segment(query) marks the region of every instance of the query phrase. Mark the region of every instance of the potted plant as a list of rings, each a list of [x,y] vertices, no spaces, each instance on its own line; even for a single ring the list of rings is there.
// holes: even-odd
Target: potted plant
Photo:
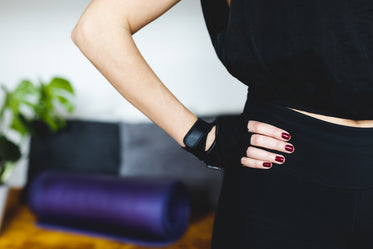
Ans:
[[[34,136],[38,136],[36,127],[42,125],[47,126],[51,132],[56,132],[65,126],[65,120],[63,117],[63,112],[70,114],[75,110],[72,100],[75,93],[69,81],[63,78],[55,77],[47,83],[40,81],[36,84],[28,80],[22,80],[13,91],[8,90],[5,86],[1,86],[4,96],[4,100],[0,108],[0,230],[5,210],[9,188],[7,184],[7,180],[10,175],[15,164],[22,156],[21,145],[27,137]],[[8,138],[10,133],[18,137],[18,141]]]

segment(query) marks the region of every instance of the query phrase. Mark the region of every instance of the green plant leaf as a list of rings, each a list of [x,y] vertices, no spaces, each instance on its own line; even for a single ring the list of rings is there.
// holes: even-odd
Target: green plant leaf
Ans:
[[[61,105],[68,113],[72,113],[74,109],[74,106],[70,100],[74,95],[74,91],[69,81],[65,79],[57,77],[54,77],[47,85],[40,81],[38,86],[34,85],[30,80],[23,80],[19,83],[14,91],[10,92],[4,87],[2,88],[6,95],[3,105],[0,110],[0,122],[6,110],[10,110],[12,114],[12,118],[10,128],[24,135],[28,133],[33,133],[31,124],[28,124],[32,121],[25,118],[32,113],[33,117],[30,119],[35,119],[43,121],[47,125],[48,125],[51,131],[57,131],[64,126],[65,123],[63,118],[59,115],[57,105]],[[29,112],[31,107],[31,112]]]
[[[14,112],[16,113],[20,112],[20,108],[23,104],[32,108],[35,106],[39,98],[39,93],[37,87],[34,86],[33,83],[28,80],[24,80],[19,83],[19,84],[15,90],[11,93],[10,98],[10,105]]]
[[[5,136],[1,135],[0,138],[0,161],[12,161],[14,162],[20,159],[21,155],[21,153],[19,147],[14,143],[7,139]]]
[[[24,80],[22,81],[21,81],[13,93],[15,97],[16,98],[21,101],[25,100],[27,97],[33,95],[37,93],[37,89],[30,80]]]
[[[61,78],[55,77],[46,85],[41,82],[40,88],[41,96],[39,102],[39,107],[37,111],[36,110],[38,117],[46,123],[52,131],[56,131],[63,127],[64,123],[62,117],[58,115],[57,109],[56,105],[61,104],[65,108],[68,113],[72,113],[74,108],[73,104],[70,102],[69,97],[73,96],[74,92],[72,87],[70,83],[66,80]]]
[[[11,123],[10,128],[18,132],[23,136],[28,132],[27,128],[19,117],[20,114],[16,114],[18,115],[14,115]]]
[[[8,104],[7,102],[8,108],[10,108],[11,109],[13,113],[18,113],[19,109],[19,104],[20,104],[18,100],[15,98],[13,93],[8,93]]]
[[[23,105],[33,109],[35,108],[35,103],[37,99],[38,94],[37,89],[31,82],[27,80],[22,80],[18,85],[14,91],[12,92],[7,91],[4,86],[3,89],[6,94],[6,98],[2,107],[0,111],[0,118],[2,119],[6,109],[10,109],[13,115],[11,123],[10,128],[15,130],[24,135],[27,133],[26,128],[20,121],[18,115],[22,114],[22,107]]]
[[[14,162],[6,161],[8,162],[4,162],[1,166],[0,164],[0,184],[6,182],[9,178],[10,177],[14,167]]]
[[[27,101],[23,101],[22,103],[26,105],[27,106],[32,107],[30,108],[35,109],[35,105],[37,104]]]
[[[64,106],[68,113],[72,113],[74,110],[74,106],[68,99],[63,96],[57,96],[57,98],[62,105]]]
[[[53,116],[55,112],[55,110],[52,100],[53,102],[53,94],[51,90],[48,86],[41,83],[39,89],[40,93],[40,97],[39,102],[37,106],[37,108],[35,108],[35,113],[37,117],[38,118],[42,120],[48,125],[51,130],[55,130],[56,128],[55,121],[54,123],[52,115]]]
[[[65,79],[56,77],[52,79],[48,86],[49,88],[53,89],[53,91],[63,90],[68,92],[73,95],[74,95],[74,91],[69,81],[68,81]]]
[[[47,113],[42,117],[42,120],[48,125],[50,129],[54,132],[58,131],[59,127],[59,126],[55,118],[54,118]]]

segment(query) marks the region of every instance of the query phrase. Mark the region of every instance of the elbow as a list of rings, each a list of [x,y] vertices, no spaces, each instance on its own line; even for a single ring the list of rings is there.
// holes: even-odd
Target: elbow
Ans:
[[[85,47],[90,45],[90,41],[94,41],[95,37],[98,32],[97,27],[95,27],[92,23],[92,21],[88,20],[81,19],[76,25],[72,31],[71,34],[71,39],[76,46],[81,50]]]
[[[80,46],[78,45],[79,43],[79,39],[81,39],[80,37],[81,33],[80,28],[79,30],[78,26],[75,26],[71,33],[71,39],[76,46]]]

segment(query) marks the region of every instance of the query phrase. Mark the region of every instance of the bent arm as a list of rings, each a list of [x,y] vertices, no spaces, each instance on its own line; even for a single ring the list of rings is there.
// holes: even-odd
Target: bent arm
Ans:
[[[172,137],[181,146],[185,147],[183,140],[184,136],[196,121],[197,117],[184,106],[168,89],[160,80],[143,58],[135,44],[132,35],[140,29],[160,16],[181,0],[160,0],[156,1],[136,0],[93,0],[88,6],[80,18],[71,35],[73,41],[81,51],[116,89],[122,96]],[[214,132],[210,131],[207,147],[213,143]]]

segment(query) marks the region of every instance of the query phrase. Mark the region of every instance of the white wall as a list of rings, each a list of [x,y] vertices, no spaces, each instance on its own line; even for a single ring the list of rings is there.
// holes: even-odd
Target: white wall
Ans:
[[[10,1],[0,0],[0,82],[11,88],[23,78],[28,78],[35,81],[39,79],[46,81],[50,80],[53,76],[65,77],[71,81],[77,93],[75,117],[83,119],[111,121],[121,120],[130,122],[143,121],[149,121],[149,119],[125,100],[81,53],[71,40],[70,34],[79,17],[90,1],[84,0],[14,0]],[[231,76],[219,61],[211,44],[203,18],[199,0],[183,0],[162,16],[142,29],[134,35],[135,41],[144,57],[162,81],[184,105],[197,115],[241,111],[243,107],[247,90],[246,86]]]

